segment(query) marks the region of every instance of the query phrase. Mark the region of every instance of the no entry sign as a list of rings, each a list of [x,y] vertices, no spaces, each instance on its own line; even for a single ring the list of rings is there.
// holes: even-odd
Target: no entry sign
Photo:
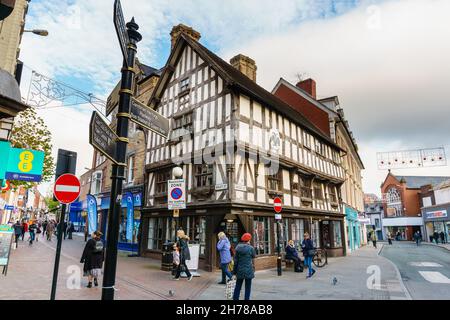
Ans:
[[[80,182],[78,178],[74,175],[70,174],[64,174],[59,177],[56,182],[54,188],[54,196],[60,203],[65,204],[69,204],[74,202],[79,197],[80,191]]]
[[[281,213],[282,209],[282,200],[278,197],[277,196],[274,200],[274,209],[276,213]]]

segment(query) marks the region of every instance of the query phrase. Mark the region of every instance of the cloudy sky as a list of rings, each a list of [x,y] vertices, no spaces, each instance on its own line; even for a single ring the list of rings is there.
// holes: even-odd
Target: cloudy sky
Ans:
[[[338,96],[358,143],[366,169],[363,173],[365,192],[379,193],[379,187],[387,172],[377,169],[376,152],[419,148],[442,147],[450,154],[449,100],[446,96],[450,87],[450,27],[448,22],[449,0],[382,0],[378,1],[286,0],[279,1],[259,0],[234,0],[222,1],[200,0],[121,0],[127,21],[134,15],[144,39],[139,45],[139,60],[157,68],[164,66],[170,50],[170,31],[173,25],[183,23],[192,26],[202,34],[201,42],[227,60],[239,52],[256,59],[258,67],[258,83],[270,91],[281,76],[294,83],[298,72],[317,80],[318,97]],[[47,29],[50,34],[46,39],[27,32],[23,38],[20,58],[26,64],[21,91],[26,99],[32,69],[101,98],[106,98],[120,77],[121,53],[112,22],[113,0],[32,0],[25,28]],[[92,109],[88,106],[73,106],[38,111],[45,119],[53,134],[55,153],[58,147],[78,151],[78,174],[91,164],[92,149],[88,143],[88,125]],[[394,170],[394,173],[406,175],[450,175],[448,167]]]

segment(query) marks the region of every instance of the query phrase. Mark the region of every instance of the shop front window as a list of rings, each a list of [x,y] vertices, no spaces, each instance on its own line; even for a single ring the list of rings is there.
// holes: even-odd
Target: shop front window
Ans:
[[[164,235],[163,230],[165,219],[161,218],[150,218],[149,221],[148,242],[148,246],[146,247],[150,250],[160,250],[162,249],[162,245],[164,241]]]
[[[294,244],[296,248],[300,248],[301,246],[301,242],[303,241],[303,237],[305,232],[304,225],[304,220],[302,219],[293,219],[291,225],[291,238],[294,242]]]
[[[310,236],[310,237],[313,242],[315,248],[320,248],[320,237],[319,222],[317,221],[313,221],[311,225]]]
[[[132,222],[132,239],[127,239],[127,210],[126,208],[122,208],[120,220],[119,231],[119,242],[126,243],[137,243],[137,236],[139,231],[140,219],[140,210],[134,210],[134,218]]]
[[[257,255],[271,254],[270,238],[270,234],[269,217],[254,217],[254,231],[253,244],[255,248]]]
[[[277,252],[278,239],[277,234],[277,223],[279,224],[280,242],[280,252],[285,252],[285,248],[286,248],[289,236],[288,233],[288,219],[284,219],[284,220],[278,223],[279,222],[274,222],[273,227],[274,232],[275,246],[274,251]]]
[[[342,247],[342,243],[341,228],[341,223],[338,221],[332,221],[333,233],[333,247],[335,248]]]
[[[200,255],[205,255],[206,235],[206,217],[194,216],[196,217],[186,217],[183,222],[183,226],[186,234],[188,235],[190,239],[189,244],[200,244]]]

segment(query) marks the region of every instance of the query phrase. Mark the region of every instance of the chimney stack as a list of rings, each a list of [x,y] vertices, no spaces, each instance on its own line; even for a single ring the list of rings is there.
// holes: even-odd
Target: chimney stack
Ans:
[[[201,39],[201,34],[192,28],[183,24],[179,24],[179,25],[173,27],[171,33],[170,32],[171,38],[171,50],[174,47],[177,40],[180,34],[182,33],[188,36],[195,41],[199,41],[200,37]]]
[[[315,99],[317,98],[316,93],[316,83],[313,79],[309,78],[309,79],[302,81],[298,82],[296,86],[305,91]]]
[[[252,59],[248,57],[241,54],[240,54],[230,59],[230,63],[233,67],[241,72],[253,81],[256,82],[256,75],[257,69],[256,62]]]

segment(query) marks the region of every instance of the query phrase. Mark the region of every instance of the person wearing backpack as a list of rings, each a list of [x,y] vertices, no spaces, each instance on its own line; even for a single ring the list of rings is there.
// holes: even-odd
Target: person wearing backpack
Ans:
[[[101,274],[103,265],[104,257],[104,245],[101,239],[102,234],[100,231],[96,231],[92,234],[92,238],[86,243],[80,262],[80,263],[84,263],[83,271],[84,275],[88,277],[88,284],[87,288],[92,288],[92,280],[94,280],[94,285],[98,287],[98,278]]]

